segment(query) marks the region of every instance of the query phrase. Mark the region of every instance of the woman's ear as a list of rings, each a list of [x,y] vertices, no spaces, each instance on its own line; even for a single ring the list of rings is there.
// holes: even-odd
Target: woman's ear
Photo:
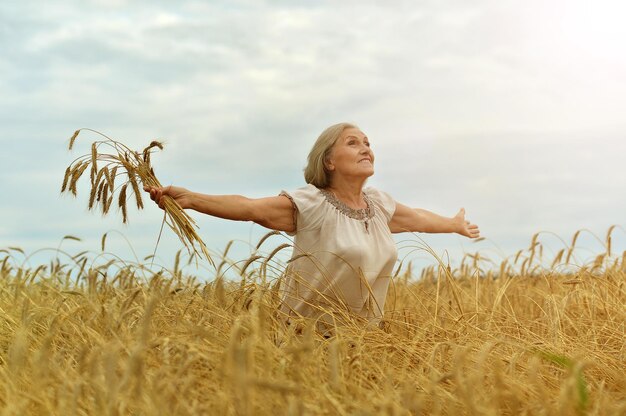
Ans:
[[[329,156],[324,159],[324,166],[327,171],[332,171],[335,169],[334,165],[330,159],[330,157]]]

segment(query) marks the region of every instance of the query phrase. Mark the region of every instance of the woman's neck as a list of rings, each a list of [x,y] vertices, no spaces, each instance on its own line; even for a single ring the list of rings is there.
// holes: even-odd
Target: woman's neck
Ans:
[[[351,181],[345,179],[335,178],[328,187],[327,189],[335,194],[337,198],[352,208],[362,208],[367,207],[363,197],[363,187],[365,183],[365,180]]]

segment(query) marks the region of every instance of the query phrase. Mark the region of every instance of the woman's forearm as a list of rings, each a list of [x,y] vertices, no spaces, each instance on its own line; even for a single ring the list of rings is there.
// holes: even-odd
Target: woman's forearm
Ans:
[[[290,200],[284,196],[278,196],[253,199],[238,195],[210,195],[193,192],[181,187],[170,186],[164,187],[156,187],[144,186],[144,190],[150,193],[150,198],[157,203],[161,209],[165,209],[164,202],[164,197],[172,198],[182,209],[192,209],[205,214],[225,219],[240,221],[251,221],[268,228],[281,231],[295,232],[294,209]]]
[[[188,208],[192,209],[205,214],[225,219],[243,221],[254,221],[251,205],[251,199],[240,195],[209,195],[192,192],[189,198]]]
[[[415,208],[414,210],[420,219],[416,223],[420,224],[420,228],[419,232],[434,233],[445,233],[458,232],[458,225],[454,218],[445,217],[423,209]]]

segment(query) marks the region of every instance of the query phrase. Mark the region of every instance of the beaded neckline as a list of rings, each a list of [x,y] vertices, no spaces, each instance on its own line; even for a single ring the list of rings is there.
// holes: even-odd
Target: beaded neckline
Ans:
[[[372,207],[373,206],[371,201],[367,194],[363,193],[363,197],[365,202],[366,202],[367,208],[358,209],[354,209],[348,206],[343,202],[336,197],[334,193],[325,189],[317,189],[323,194],[327,201],[343,214],[349,217],[357,220],[366,221],[366,228],[367,226],[367,221],[374,217],[374,211]]]

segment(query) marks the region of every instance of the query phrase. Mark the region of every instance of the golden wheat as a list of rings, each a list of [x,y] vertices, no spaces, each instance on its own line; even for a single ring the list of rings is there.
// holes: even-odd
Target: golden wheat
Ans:
[[[505,260],[493,274],[483,266],[486,256],[475,253],[468,258],[480,259],[455,270],[443,264],[425,269],[420,280],[413,280],[408,268],[392,280],[382,327],[365,328],[360,321],[345,313],[333,337],[326,339],[305,319],[285,327],[276,311],[279,300],[277,289],[286,264],[275,261],[279,246],[266,255],[256,251],[239,270],[247,276],[244,284],[219,277],[203,285],[184,272],[182,254],[177,252],[173,271],[150,272],[145,265],[110,261],[85,267],[90,255],[85,252],[33,269],[23,267],[17,256],[26,254],[18,247],[3,248],[0,271],[0,399],[4,414],[27,415],[52,414],[151,414],[350,415],[507,415],[530,414],[563,415],[618,415],[626,413],[625,336],[626,252],[615,258],[604,254],[601,268],[581,263],[572,274],[534,267],[523,276]],[[260,259],[262,264],[276,263],[275,271],[251,266]],[[530,259],[532,247],[518,256]]]
[[[77,196],[77,182],[89,166],[91,166],[90,181],[91,186],[88,205],[88,209],[95,209],[99,203],[103,216],[108,213],[114,200],[114,195],[117,190],[115,184],[118,169],[122,170],[127,179],[125,183],[121,185],[121,190],[118,196],[118,206],[121,210],[123,223],[127,223],[128,217],[126,193],[129,183],[132,189],[138,209],[143,209],[143,204],[139,182],[146,186],[155,187],[162,187],[156,176],[150,162],[151,150],[155,148],[163,149],[162,143],[153,140],[141,153],[133,151],[123,144],[97,131],[84,128],[75,131],[70,139],[69,150],[73,148],[76,139],[83,130],[92,132],[104,138],[103,140],[92,142],[90,153],[74,160],[66,170],[61,189],[62,193],[68,191]],[[196,232],[196,222],[171,198],[165,195],[163,207],[166,215],[164,220],[190,252],[204,256],[212,265],[213,262],[205,244]],[[98,152],[101,145],[115,150],[113,154]],[[104,166],[98,169],[98,161],[104,162]]]

